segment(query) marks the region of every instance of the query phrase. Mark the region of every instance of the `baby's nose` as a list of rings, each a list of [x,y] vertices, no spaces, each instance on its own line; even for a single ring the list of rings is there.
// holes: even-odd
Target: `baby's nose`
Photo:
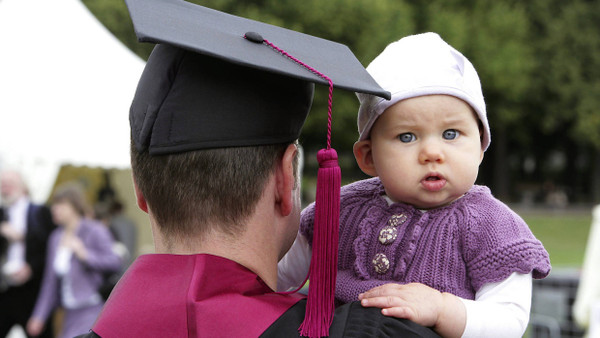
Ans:
[[[419,157],[419,161],[421,164],[425,164],[433,162],[438,162],[440,163],[444,161],[444,158],[441,143],[432,140],[428,141],[422,142],[422,146],[420,150]]]

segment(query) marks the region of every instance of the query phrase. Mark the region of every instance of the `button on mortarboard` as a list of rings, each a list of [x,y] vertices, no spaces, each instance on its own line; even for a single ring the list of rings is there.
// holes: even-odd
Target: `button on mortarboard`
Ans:
[[[262,43],[264,42],[264,38],[259,34],[255,32],[248,32],[244,35],[246,39],[252,42],[258,43]]]

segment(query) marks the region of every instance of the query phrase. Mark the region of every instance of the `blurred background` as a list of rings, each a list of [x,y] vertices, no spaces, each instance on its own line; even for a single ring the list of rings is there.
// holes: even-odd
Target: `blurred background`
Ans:
[[[584,330],[572,321],[571,310],[583,264],[592,218],[592,207],[600,202],[600,10],[599,0],[510,0],[488,1],[462,0],[300,0],[189,0],[210,8],[296,30],[347,44],[365,67],[389,43],[411,34],[434,31],[470,59],[481,78],[492,134],[492,143],[485,155],[477,183],[489,186],[494,194],[520,214],[549,251],[553,269],[551,276],[534,288],[534,313],[539,314],[528,334],[539,336],[581,336]],[[0,102],[17,102],[12,106],[0,105],[0,167],[19,167],[25,175],[37,201],[44,203],[56,185],[75,179],[87,187],[90,200],[101,203],[113,198],[123,204],[126,215],[138,226],[138,254],[153,251],[146,217],[135,207],[128,164],[128,107],[143,65],[153,46],[137,42],[125,4],[122,0],[0,0],[0,39],[4,40],[0,54]],[[352,146],[358,137],[356,122],[358,101],[353,94],[334,91],[333,146],[339,153],[344,183],[365,178],[354,162]],[[303,183],[304,203],[313,201],[316,170],[316,152],[325,145],[327,87],[317,85],[315,102],[300,140],[306,155]],[[67,90],[57,82],[71,71],[75,72]],[[72,115],[62,117],[67,102],[75,106]],[[25,106],[42,102],[42,108],[35,106],[25,112]],[[51,144],[65,135],[67,143]],[[9,80],[3,75],[16,72],[15,79]],[[17,81],[26,76],[32,77],[24,83]],[[71,154],[69,148],[83,148]],[[51,28],[63,24],[62,31]],[[62,94],[61,103],[54,99]]]
[[[480,74],[491,125],[493,142],[487,153],[480,172],[479,182],[490,186],[496,196],[506,201],[532,205],[573,206],[600,202],[600,115],[597,110],[600,105],[600,1],[571,1],[534,0],[530,1],[419,0],[415,1],[381,0],[306,0],[301,2],[281,0],[246,1],[220,0],[192,1],[211,8],[289,28],[347,44],[365,66],[389,43],[409,34],[435,31],[469,58]],[[126,45],[144,60],[153,46],[137,43],[123,3],[119,0],[83,0],[93,13]],[[356,122],[357,101],[354,96],[340,91],[334,95],[334,147],[339,151],[350,150],[357,137]],[[302,143],[309,153],[322,146],[325,130],[326,112],[325,108],[326,90],[322,86],[302,136]],[[347,158],[343,163],[345,180],[355,180],[360,174],[351,155],[346,153]]]

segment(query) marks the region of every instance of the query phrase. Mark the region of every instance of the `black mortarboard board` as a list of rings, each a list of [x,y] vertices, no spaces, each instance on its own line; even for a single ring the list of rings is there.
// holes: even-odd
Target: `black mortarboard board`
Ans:
[[[389,98],[389,94],[374,81],[347,46],[298,32],[210,9],[181,0],[126,0],[138,40],[169,46],[157,46],[150,57],[136,93],[130,116],[134,141],[139,150],[148,148],[152,155],[206,148],[283,143],[297,139],[312,101],[311,83],[328,84],[328,81],[314,74],[273,49],[259,43],[252,43],[243,37],[250,32],[257,33],[291,55],[329,77],[337,88]],[[257,90],[262,97],[253,97]]]

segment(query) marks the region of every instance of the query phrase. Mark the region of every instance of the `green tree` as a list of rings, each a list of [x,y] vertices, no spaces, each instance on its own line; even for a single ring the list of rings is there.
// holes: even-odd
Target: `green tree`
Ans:
[[[535,29],[536,39],[531,41],[536,47],[535,105],[544,114],[537,120],[541,133],[554,141],[567,155],[567,167],[563,170],[561,180],[577,192],[592,197],[595,202],[600,202],[600,114],[598,110],[600,103],[600,40],[598,36],[600,32],[600,1],[573,0],[568,2],[536,0],[527,3],[529,15]]]
[[[124,1],[122,0],[81,0],[88,8],[107,28],[111,32],[124,44],[130,49],[145,60],[148,58],[153,46],[150,44],[142,44],[138,43],[134,32],[132,23]]]
[[[600,17],[600,0],[534,0],[523,2],[514,0],[488,1],[462,0],[417,0],[413,1],[377,0],[310,0],[302,1],[280,0],[188,0],[207,7],[314,35],[347,44],[365,66],[389,43],[409,34],[434,30],[472,61],[481,79],[492,131],[492,143],[480,172],[479,182],[490,185],[496,195],[507,201],[520,183],[540,184],[548,178],[571,187],[585,197],[595,192],[595,201],[600,202],[600,114],[595,110],[600,104],[600,42],[598,38]],[[350,149],[357,137],[356,118],[358,102],[353,94],[335,90],[334,95],[333,145],[338,150],[345,180],[353,180],[362,177],[354,162]],[[123,0],[82,0],[122,42],[143,58],[149,55],[152,44],[138,44]],[[310,153],[317,150],[325,144],[327,89],[318,85],[313,108],[300,139]],[[551,160],[557,151],[567,155],[567,168],[553,168]],[[532,158],[537,165],[530,171],[524,170],[523,161]],[[307,166],[315,166],[313,155],[309,154]],[[594,177],[591,185],[588,177]]]

